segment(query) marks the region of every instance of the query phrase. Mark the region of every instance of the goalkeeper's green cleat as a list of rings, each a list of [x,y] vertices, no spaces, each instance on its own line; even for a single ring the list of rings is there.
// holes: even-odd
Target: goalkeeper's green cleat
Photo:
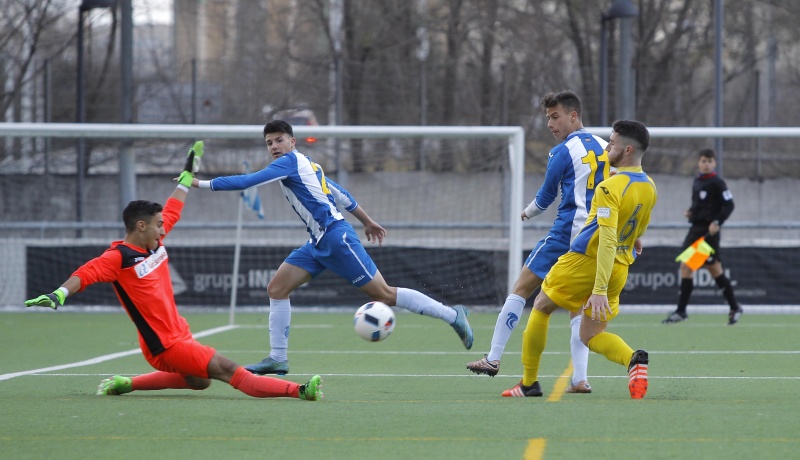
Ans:
[[[322,384],[322,378],[318,375],[314,375],[306,384],[300,385],[298,395],[299,398],[304,400],[315,401],[323,399],[324,396],[321,390]]]
[[[131,378],[115,375],[113,377],[102,380],[98,386],[96,395],[119,395],[131,392],[132,390],[132,380]]]

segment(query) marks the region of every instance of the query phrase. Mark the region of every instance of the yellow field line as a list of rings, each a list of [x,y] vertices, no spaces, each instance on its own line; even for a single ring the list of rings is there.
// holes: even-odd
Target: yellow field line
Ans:
[[[547,398],[547,402],[556,402],[560,401],[566,390],[567,386],[570,382],[571,376],[573,372],[573,367],[571,359],[567,367],[557,379],[550,396]],[[546,446],[546,439],[542,438],[535,438],[529,440],[528,444],[523,457],[524,460],[542,460]]]
[[[547,402],[556,402],[560,401],[565,392],[570,381],[573,370],[573,365],[571,360],[570,360],[567,367],[557,379],[555,384],[551,393],[547,399]]]
[[[541,460],[543,456],[546,445],[546,439],[542,438],[535,438],[529,440],[528,445],[525,451],[524,456],[524,460]]]

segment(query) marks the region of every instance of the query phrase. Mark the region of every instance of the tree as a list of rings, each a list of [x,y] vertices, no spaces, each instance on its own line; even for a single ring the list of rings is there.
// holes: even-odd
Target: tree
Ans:
[[[43,62],[55,51],[46,46],[45,32],[53,28],[60,12],[51,0],[1,0],[0,5],[0,74],[3,84],[0,88],[0,118],[4,121],[37,121],[43,117],[35,105],[25,112],[23,108],[35,103],[34,96],[37,83],[44,70]],[[20,140],[15,138],[11,150],[16,159],[22,155]],[[5,141],[0,146],[0,161],[7,155]]]

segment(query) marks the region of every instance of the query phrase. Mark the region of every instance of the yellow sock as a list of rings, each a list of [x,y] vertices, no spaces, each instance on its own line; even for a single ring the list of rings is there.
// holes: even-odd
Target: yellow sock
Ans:
[[[534,309],[531,313],[525,330],[523,334],[522,359],[523,369],[523,375],[522,384],[526,386],[532,385],[538,378],[538,373],[541,356],[544,350],[546,343],[550,316]]]
[[[590,350],[604,356],[609,360],[621,364],[627,368],[634,351],[621,337],[609,332],[602,332],[588,341],[588,346]]]

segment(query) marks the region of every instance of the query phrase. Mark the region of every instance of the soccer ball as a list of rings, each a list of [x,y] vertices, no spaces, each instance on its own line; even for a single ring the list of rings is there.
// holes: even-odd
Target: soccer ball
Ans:
[[[372,301],[361,306],[354,315],[354,327],[359,336],[368,341],[374,342],[386,339],[393,331],[395,324],[395,314],[391,307],[379,301]]]

